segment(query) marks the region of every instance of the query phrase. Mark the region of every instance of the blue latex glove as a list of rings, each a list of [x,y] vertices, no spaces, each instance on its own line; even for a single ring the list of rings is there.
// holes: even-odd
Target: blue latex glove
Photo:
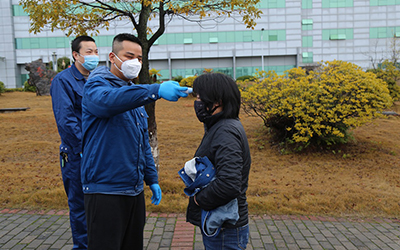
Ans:
[[[157,205],[159,204],[162,198],[162,192],[160,187],[159,184],[154,184],[150,185],[150,188],[153,194],[152,198],[151,196],[152,204]]]
[[[188,95],[188,93],[183,92],[188,90],[188,87],[183,87],[179,86],[179,83],[175,81],[167,81],[162,83],[161,82],[158,94],[160,97],[169,101],[176,101],[181,97],[187,97]]]

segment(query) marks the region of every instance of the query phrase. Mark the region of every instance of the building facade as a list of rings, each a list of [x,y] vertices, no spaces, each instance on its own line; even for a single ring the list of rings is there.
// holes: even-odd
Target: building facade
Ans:
[[[375,63],[381,59],[388,58],[393,49],[393,42],[400,34],[400,0],[260,0],[259,7],[263,13],[254,29],[247,29],[239,17],[235,18],[222,17],[204,22],[200,25],[195,22],[189,22],[179,18],[175,18],[167,24],[166,31],[151,48],[149,58],[150,67],[159,70],[162,75],[161,79],[171,79],[177,76],[184,77],[201,74],[205,68],[225,73],[235,78],[245,75],[253,75],[258,70],[273,70],[280,74],[291,68],[301,66],[311,66],[322,61],[341,60],[354,63],[365,69],[373,67]],[[0,5],[1,14],[0,33],[0,81],[4,82],[7,88],[21,87],[28,77],[24,64],[40,58],[46,63],[51,62],[54,56],[71,58],[70,43],[73,37],[68,37],[61,31],[50,32],[46,30],[38,34],[29,33],[29,18],[20,5],[18,0],[1,0]],[[132,24],[127,20],[113,23],[109,30],[101,30],[98,36],[94,37],[98,45],[101,64],[107,65],[112,40],[115,35],[123,32],[134,33]],[[155,28],[158,20],[152,20],[149,24]]]

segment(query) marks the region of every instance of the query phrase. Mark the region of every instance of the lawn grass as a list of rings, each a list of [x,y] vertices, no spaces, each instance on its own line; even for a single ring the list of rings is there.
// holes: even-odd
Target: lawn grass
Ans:
[[[270,145],[268,136],[260,118],[247,116],[243,111],[240,117],[245,128],[251,148],[252,162],[248,192],[247,191],[250,214],[284,214],[307,215],[381,217],[398,217],[400,213],[400,118],[393,116],[383,119],[379,119],[354,130],[355,142],[346,146],[322,152],[306,152],[299,154],[281,154],[278,148]],[[11,92],[0,95],[0,108],[31,107],[26,111],[0,114],[0,207],[7,208],[48,209],[67,209],[67,204],[61,178],[58,159],[58,149],[60,141],[51,108],[51,98],[47,96],[37,96],[33,93],[19,92]],[[187,198],[183,192],[184,185],[177,173],[187,160],[191,159],[203,135],[203,126],[196,118],[193,109],[194,98],[190,97],[175,102],[157,101],[156,108],[160,154],[160,185],[163,191],[163,199],[159,206],[150,205],[151,191],[146,187],[147,211],[185,213]],[[394,110],[399,111],[396,105]]]

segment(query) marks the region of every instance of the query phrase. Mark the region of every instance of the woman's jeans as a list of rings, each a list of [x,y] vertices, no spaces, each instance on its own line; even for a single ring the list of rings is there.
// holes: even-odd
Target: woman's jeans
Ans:
[[[246,226],[231,229],[227,228],[222,228],[218,235],[215,237],[208,237],[203,234],[203,243],[206,250],[235,250],[246,249],[247,244],[249,239],[249,225],[244,225]]]

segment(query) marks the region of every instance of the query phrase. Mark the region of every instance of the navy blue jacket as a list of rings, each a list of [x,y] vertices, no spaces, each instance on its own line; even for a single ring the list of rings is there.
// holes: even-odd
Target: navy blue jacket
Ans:
[[[123,194],[128,195],[137,195],[143,191],[143,180],[148,185],[158,183],[158,176],[151,150],[148,133],[147,114],[143,106],[158,99],[159,84],[145,85],[131,85],[112,74],[108,68],[104,66],[95,69],[91,74],[84,88],[83,103],[83,147],[82,170],[83,193]]]
[[[81,141],[82,135],[82,109],[81,105],[82,99],[83,87],[86,81],[83,76],[73,64],[71,67],[64,70],[56,75],[52,81],[50,89],[50,93],[52,97],[52,102],[53,110],[59,133],[61,140],[60,151],[67,153],[79,154],[82,150],[82,145]]]

